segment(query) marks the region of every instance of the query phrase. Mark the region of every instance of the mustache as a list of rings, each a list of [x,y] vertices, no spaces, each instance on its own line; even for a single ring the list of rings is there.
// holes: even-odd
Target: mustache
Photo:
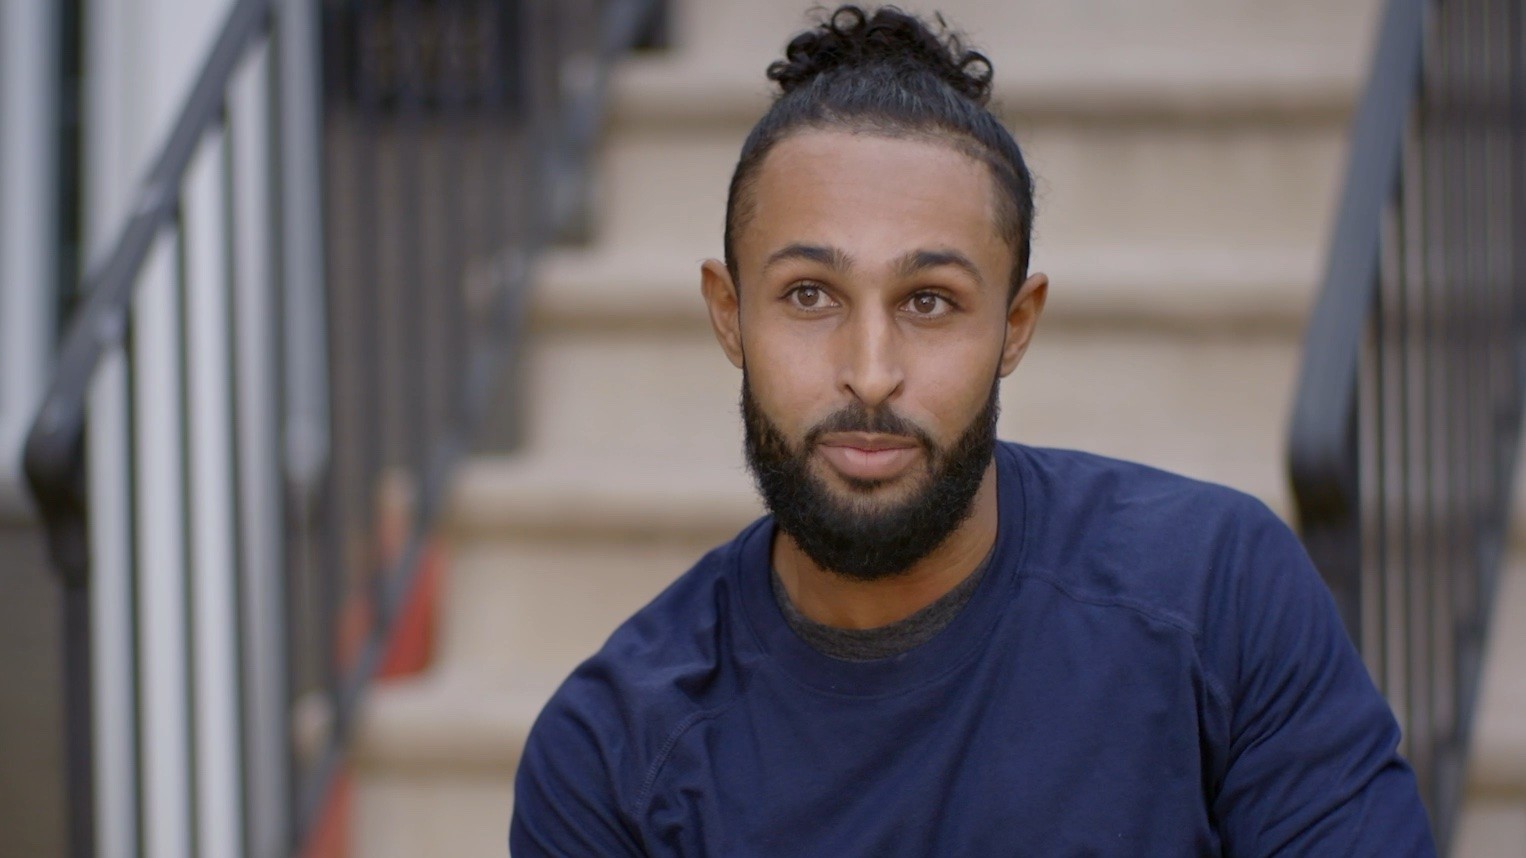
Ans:
[[[841,432],[858,432],[893,435],[911,438],[926,450],[935,450],[936,446],[930,434],[909,419],[897,414],[887,406],[871,410],[856,402],[841,409],[814,425],[805,435],[805,449],[813,448],[826,434]]]

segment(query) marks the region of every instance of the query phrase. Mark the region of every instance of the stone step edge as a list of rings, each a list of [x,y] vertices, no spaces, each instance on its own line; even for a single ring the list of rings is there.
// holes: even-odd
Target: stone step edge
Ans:
[[[1513,562],[1502,571],[1491,616],[1490,639],[1486,647],[1482,692],[1477,704],[1478,719],[1475,723],[1467,780],[1467,794],[1476,797],[1509,797],[1526,802],[1526,565],[1521,559],[1520,533],[1523,529],[1517,525]]]
[[[731,538],[738,530],[765,513],[750,478],[740,464],[736,479],[672,478],[672,474],[607,470],[555,456],[528,451],[515,455],[474,457],[457,474],[446,519],[449,535],[455,539],[498,540],[529,538],[540,540],[577,538],[616,541],[630,539],[711,539],[717,544]],[[1286,521],[1293,511],[1281,486],[1255,486],[1251,491]]]
[[[1162,50],[1156,58],[1138,57],[1135,63],[1098,64],[1026,62],[1019,68],[998,66],[991,102],[1003,120],[1013,126],[1044,120],[1119,122],[1201,121],[1215,124],[1243,122],[1270,124],[1347,122],[1361,87],[1361,75],[1338,61],[1289,63],[1283,66],[1255,68],[1226,60],[1186,60]],[[750,126],[766,110],[772,96],[761,65],[757,69],[708,68],[704,60],[680,54],[626,59],[611,80],[610,129],[692,130],[697,127]]]
[[[559,454],[541,454],[532,449],[506,455],[480,455],[467,459],[455,476],[444,521],[449,536],[458,539],[594,539],[614,541],[633,539],[711,539],[718,545],[765,512],[745,468],[739,461],[734,478],[714,469],[711,463],[702,464],[700,476],[658,472],[664,465],[654,461],[648,470],[641,461],[618,469],[601,467],[599,462],[578,462]],[[1279,484],[1236,486],[1261,500],[1284,521],[1292,522],[1297,512],[1289,487]],[[1517,502],[1512,510],[1508,540],[1509,550],[1526,557],[1526,502]],[[1526,470],[1524,466],[1516,476],[1515,498],[1526,498]]]
[[[594,538],[610,540],[672,539],[724,541],[764,512],[746,473],[724,482],[706,482],[632,470],[621,472],[528,452],[510,456],[479,456],[468,460],[456,476],[445,521],[449,535],[458,539],[557,539]]]
[[[1312,263],[1289,262],[1286,253],[1212,254],[1224,258],[1182,263],[1179,252],[1099,249],[1092,257],[1057,255],[1036,257],[1034,269],[1050,274],[1051,286],[1043,326],[1092,329],[1125,327],[1168,332],[1248,333],[1261,332],[1300,337],[1314,293]],[[606,246],[592,250],[561,249],[543,258],[532,300],[532,323],[540,330],[660,330],[705,326],[708,318],[698,285],[701,257],[675,252],[666,256]]]
[[[499,775],[510,782],[534,720],[563,677],[542,677],[518,687],[480,681],[469,671],[431,671],[411,677],[383,680],[371,688],[355,730],[351,760],[362,778],[367,771],[409,772],[421,774],[462,773]],[[322,715],[309,715],[312,720],[321,721]]]

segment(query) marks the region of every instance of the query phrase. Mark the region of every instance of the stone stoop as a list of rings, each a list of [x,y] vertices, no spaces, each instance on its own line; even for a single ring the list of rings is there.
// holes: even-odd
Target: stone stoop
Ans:
[[[425,676],[376,687],[356,740],[355,858],[414,858],[421,855],[503,856],[515,774],[524,740],[536,714],[559,682],[619,624],[710,549],[728,539],[762,512],[745,479],[716,481],[702,474],[645,469],[626,463],[527,457],[528,461],[487,461],[469,468],[461,477],[450,518],[454,554],[436,665]]]
[[[356,857],[502,855],[518,751],[534,715],[556,684],[631,612],[760,512],[743,464],[737,402],[740,378],[713,342],[698,293],[699,261],[719,254],[725,187],[743,135],[767,102],[761,72],[803,18],[785,5],[695,0],[679,4],[673,53],[629,62],[614,81],[614,115],[602,156],[595,245],[557,253],[542,264],[523,379],[525,445],[516,456],[475,460],[461,474],[449,519],[453,558],[436,665],[422,677],[377,688],[358,737]],[[1364,66],[1376,0],[1289,0],[1275,9],[1249,0],[1037,0],[1029,5],[959,1],[940,5],[997,59],[996,98],[1040,179],[1034,265],[1052,276],[1049,306],[1025,363],[1003,385],[1002,437],[1130,458],[1248,490],[1287,516],[1281,447],[1305,314],[1316,283],[1342,163],[1347,118]]]
[[[1526,558],[1519,544],[1514,549],[1514,561],[1501,577],[1495,605],[1469,765],[1467,793],[1453,858],[1523,858],[1526,854]],[[1520,534],[1521,515],[1517,512],[1516,530]]]

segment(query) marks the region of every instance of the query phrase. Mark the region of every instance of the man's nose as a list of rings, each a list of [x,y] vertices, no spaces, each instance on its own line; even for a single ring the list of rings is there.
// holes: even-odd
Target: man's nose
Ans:
[[[840,332],[843,338],[839,376],[839,386],[859,400],[865,408],[873,409],[893,399],[902,388],[905,380],[899,337],[893,320],[886,312],[876,308],[856,310]]]

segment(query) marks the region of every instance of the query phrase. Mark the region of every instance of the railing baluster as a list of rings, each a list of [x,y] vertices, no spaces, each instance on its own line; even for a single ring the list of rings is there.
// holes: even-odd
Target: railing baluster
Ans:
[[[1402,508],[1404,526],[1405,604],[1404,620],[1409,682],[1408,694],[1413,726],[1411,746],[1417,757],[1413,760],[1423,779],[1433,780],[1436,769],[1435,716],[1432,699],[1431,605],[1427,597],[1432,569],[1429,563],[1430,520],[1424,515],[1428,499],[1426,413],[1427,351],[1429,346],[1423,289],[1423,188],[1420,180],[1416,117],[1413,113],[1406,134],[1396,206],[1400,226],[1394,237],[1400,266],[1399,288],[1403,296],[1403,353],[1402,458],[1404,478]]]
[[[1512,54],[1518,49],[1520,35],[1513,28],[1520,4],[1511,0],[1491,0],[1490,33],[1492,37],[1488,111],[1492,156],[1486,169],[1493,200],[1490,212],[1491,294],[1491,362],[1495,379],[1491,434],[1496,446],[1492,457],[1499,462],[1514,463],[1516,451],[1514,445],[1522,394],[1522,380],[1512,347],[1511,294],[1515,285],[1512,278],[1512,255],[1523,236],[1513,218],[1514,184],[1512,180],[1518,158],[1512,158],[1511,109]],[[1492,506],[1508,506],[1511,498],[1513,471],[1497,467]],[[1492,577],[1485,584],[1485,591],[1492,600],[1494,589]]]
[[[333,627],[314,623],[305,616],[314,609],[312,578],[330,567],[315,555],[315,531],[325,525],[322,518],[326,492],[331,492],[330,387],[328,364],[328,323],[319,201],[319,115],[315,35],[317,11],[309,0],[275,0],[281,10],[272,37],[272,89],[279,110],[272,115],[278,192],[274,242],[279,249],[277,336],[282,398],[279,409],[283,485],[291,531],[286,559],[288,626],[298,630],[289,647],[291,700],[325,677],[308,678],[311,663],[299,654],[319,653],[319,658],[334,651],[331,640],[319,640]]]
[[[1526,233],[1526,165],[1520,155],[1526,152],[1526,11],[1519,2],[1507,2],[1507,25],[1504,29],[1509,57],[1507,105],[1509,130],[1509,149],[1506,154],[1507,176],[1505,182],[1512,190],[1509,220],[1508,284],[1511,291],[1503,312],[1510,330],[1512,347],[1507,355],[1515,377],[1513,420],[1509,427],[1512,437],[1518,437],[1521,429],[1522,400],[1526,395],[1526,328],[1526,270],[1526,245],[1518,237]],[[1514,458],[1519,452],[1511,450],[1512,462],[1518,465]]]
[[[1378,247],[1379,261],[1373,320],[1377,328],[1375,362],[1376,410],[1372,417],[1375,422],[1378,478],[1374,500],[1376,512],[1373,519],[1378,530],[1379,614],[1376,621],[1382,631],[1383,673],[1379,683],[1392,704],[1402,730],[1401,745],[1406,751],[1410,733],[1410,713],[1405,692],[1405,663],[1402,634],[1403,592],[1396,580],[1402,576],[1403,566],[1401,520],[1396,508],[1401,488],[1395,454],[1402,440],[1394,416],[1399,403],[1398,386],[1402,381],[1397,371],[1401,353],[1397,328],[1402,315],[1393,307],[1400,300],[1395,288],[1397,277],[1391,241],[1384,241]],[[1380,234],[1386,237],[1394,234],[1393,209],[1385,209]]]
[[[348,512],[345,563],[324,587],[324,616],[335,618],[352,585],[371,581],[376,563],[372,539],[377,530],[375,507],[378,486],[374,478],[382,472],[390,444],[391,424],[386,415],[383,356],[380,339],[390,328],[390,255],[397,250],[393,238],[383,233],[380,226],[388,222],[383,203],[383,188],[390,185],[381,153],[382,139],[388,130],[379,117],[381,95],[375,90],[382,73],[376,66],[382,52],[376,42],[389,33],[377,19],[381,5],[358,1],[351,4],[358,34],[357,126],[360,133],[353,147],[358,176],[355,223],[361,245],[357,279],[347,287],[354,290],[353,300],[371,306],[372,322],[358,324],[358,355],[351,384],[359,421],[355,428],[360,443],[353,480],[346,487]],[[333,670],[326,681],[335,713],[340,709],[341,671]],[[354,324],[364,310],[342,323]]]
[[[426,140],[423,129],[424,91],[426,74],[423,40],[433,40],[438,51],[438,26],[441,7],[432,7],[435,14],[425,17],[418,0],[397,0],[396,35],[400,67],[394,132],[400,166],[398,173],[397,244],[401,252],[395,300],[396,337],[394,350],[401,362],[392,384],[376,380],[390,391],[400,428],[400,445],[392,465],[410,476],[425,473],[429,460],[426,360],[424,332],[425,289],[439,285],[425,282],[427,255],[432,245],[423,180]],[[386,561],[394,560],[390,545]],[[377,613],[380,622],[391,619]],[[387,510],[389,517],[398,511]]]
[[[290,489],[308,506],[322,489],[331,454],[326,296],[321,209],[321,96],[316,87],[318,76],[317,15],[311,0],[273,0],[281,8],[271,40],[274,50],[275,96],[280,106],[272,124],[278,131],[276,159],[280,207],[276,245],[280,248],[282,303],[288,326],[284,339],[283,390],[287,397],[283,452]]]
[[[135,475],[139,581],[138,594],[142,724],[145,852],[155,858],[188,858],[191,854],[190,724],[187,696],[189,677],[187,672],[185,526],[180,360],[177,352],[180,308],[176,258],[180,241],[177,234],[161,232],[146,262],[135,300],[134,387],[136,426]]]
[[[243,392],[240,386],[238,315],[238,258],[237,211],[239,187],[237,172],[238,146],[233,129],[233,97],[240,82],[249,76],[247,69],[258,61],[259,52],[253,52],[230,84],[228,102],[224,104],[223,137],[219,161],[220,214],[223,226],[219,247],[224,259],[224,280],[220,324],[223,339],[218,345],[223,368],[218,382],[227,412],[227,502],[231,510],[227,523],[229,544],[227,589],[232,606],[228,619],[233,647],[232,657],[226,668],[230,674],[233,714],[239,725],[229,763],[237,792],[233,821],[236,853],[247,856],[250,850],[250,768],[245,737],[250,732],[249,663],[249,637],[246,581],[245,494],[240,458],[245,448],[254,442],[240,418]]]
[[[1381,690],[1385,687],[1387,674],[1382,577],[1384,573],[1381,516],[1382,478],[1380,400],[1380,350],[1381,326],[1374,320],[1364,325],[1358,359],[1357,392],[1354,422],[1357,428],[1349,442],[1356,463],[1358,485],[1347,522],[1332,521],[1330,527],[1348,530],[1360,546],[1358,558],[1344,558],[1337,556],[1315,558],[1323,571],[1347,568],[1353,560],[1358,564],[1359,574],[1354,586],[1341,587],[1331,582],[1338,596],[1345,590],[1351,590],[1349,598],[1359,606],[1359,612],[1343,617],[1354,640],[1360,647],[1371,676]],[[1305,541],[1315,525],[1312,521],[1305,529]]]
[[[323,637],[339,608],[341,584],[357,562],[357,535],[365,530],[360,478],[376,444],[380,426],[363,424],[372,408],[362,399],[372,393],[363,383],[368,357],[360,337],[364,328],[354,322],[368,312],[360,290],[375,288],[377,270],[372,233],[366,227],[375,219],[375,191],[370,150],[362,143],[373,137],[364,112],[349,106],[328,110],[325,164],[333,221],[353,225],[344,231],[329,230],[328,280],[330,374],[335,396],[331,414],[334,436],[348,439],[348,443],[334,445],[321,516],[323,525],[316,567],[309,561],[307,575],[294,582],[294,597],[302,598],[308,609],[294,618],[291,647],[304,655],[292,694],[333,687],[337,641]],[[359,90],[366,72],[357,57],[364,50],[366,4],[352,0],[329,13],[342,16],[345,25],[330,24],[325,51],[334,68],[327,86]]]
[[[432,352],[435,384],[430,385],[430,437],[443,437],[451,427],[463,375],[460,318],[457,309],[467,273],[468,243],[465,233],[464,166],[468,128],[472,120],[469,86],[472,79],[465,43],[473,4],[462,2],[446,8],[446,24],[442,33],[441,82],[438,86],[437,125],[444,124],[436,158],[438,183],[430,192],[436,224],[441,231],[439,257],[444,277],[427,293],[431,298],[431,347],[425,351]]]
[[[198,798],[198,855],[236,858],[241,854],[240,809],[243,802],[238,775],[239,737],[242,729],[238,703],[238,605],[235,586],[234,501],[230,368],[228,358],[228,283],[225,132],[209,132],[186,176],[184,252],[186,259],[186,297],[184,339],[186,344],[189,464],[187,509],[192,595],[190,633],[196,725],[195,779]]]
[[[89,488],[92,504],[88,536],[94,563],[87,601],[92,674],[83,677],[73,672],[81,668],[71,663],[70,684],[87,679],[93,688],[93,756],[82,763],[94,767],[94,810],[72,801],[71,858],[134,858],[140,854],[140,712],[137,699],[140,671],[136,605],[137,573],[133,504],[136,493],[131,467],[135,430],[127,354],[119,349],[106,354],[88,394],[93,426],[87,444]],[[84,735],[71,729],[72,742]],[[82,631],[76,626],[69,632],[76,636]],[[81,715],[71,706],[71,719]],[[77,623],[79,607],[72,608]]]
[[[29,415],[40,399],[50,358],[55,321],[54,292],[60,259],[53,251],[58,246],[60,210],[64,201],[54,194],[51,184],[59,174],[59,117],[62,88],[59,84],[62,13],[57,3],[7,3],[0,7],[0,190],[0,315],[0,492],[8,496],[19,474],[14,470]]]
[[[1462,425],[1462,494],[1464,501],[1461,524],[1468,551],[1464,558],[1458,597],[1464,660],[1469,669],[1480,659],[1481,646],[1476,619],[1481,608],[1478,584],[1482,565],[1477,554],[1485,485],[1494,462],[1484,460],[1485,449],[1480,436],[1485,426],[1478,409],[1488,407],[1479,346],[1484,333],[1483,317],[1487,310],[1480,287],[1483,276],[1477,246],[1482,236],[1478,208],[1481,192],[1477,150],[1476,63],[1479,41],[1475,0],[1442,6],[1455,6],[1455,70],[1451,78],[1452,119],[1458,135],[1457,173],[1458,195],[1455,213],[1460,228],[1455,232],[1457,287],[1463,303],[1463,370],[1459,383],[1463,391],[1460,413]]]
[[[1519,236],[1526,232],[1526,163],[1518,156],[1526,150],[1526,14],[1520,3],[1508,3],[1510,23],[1506,31],[1510,46],[1510,119],[1512,144],[1509,161],[1511,173],[1509,183],[1513,190],[1511,236]],[[1518,373],[1526,375],[1526,289],[1521,286],[1526,279],[1526,248],[1520,240],[1511,240],[1511,268],[1512,304],[1510,308],[1514,348],[1511,357]],[[1515,428],[1520,429],[1519,416]],[[1523,395],[1518,388],[1517,397]]]
[[[287,852],[287,760],[290,755],[286,726],[289,706],[284,681],[287,674],[283,630],[285,537],[280,496],[277,393],[280,347],[273,328],[277,310],[273,264],[268,252],[274,233],[274,188],[267,178],[274,166],[269,138],[272,52],[268,45],[254,51],[230,92],[231,201],[230,232],[233,239],[235,408],[239,458],[237,466],[242,623],[245,632],[243,662],[245,802],[246,852],[253,858],[274,858]]]
[[[98,754],[103,743],[92,717],[96,710],[92,703],[104,697],[95,689],[99,682],[92,669],[96,657],[92,651],[91,592],[87,587],[65,587],[62,596],[64,715],[65,810],[74,817],[74,825],[66,840],[69,858],[95,858],[96,831],[102,828],[98,815],[107,808],[100,798],[101,791],[109,790],[115,798],[121,791],[118,782],[106,788],[102,781],[120,774],[115,760]],[[97,760],[102,761],[104,775],[99,777],[94,770]]]
[[[120,207],[130,214],[92,271],[27,446],[26,475],[46,519],[56,564],[68,586],[73,783],[81,787],[72,825],[76,858],[279,857],[301,847],[333,794],[359,701],[382,661],[394,616],[417,576],[453,465],[466,450],[520,324],[529,259],[542,248],[579,177],[518,175],[511,162],[578,170],[592,139],[602,66],[575,92],[555,90],[567,31],[540,27],[568,11],[552,4],[469,4],[479,28],[465,27],[462,7],[412,0],[322,4],[325,15],[344,13],[370,37],[389,36],[397,73],[379,85],[375,43],[360,51],[354,148],[355,254],[335,257],[336,290],[325,285],[313,7],[309,0],[235,0],[145,180]],[[293,752],[292,705],[310,690],[328,694],[328,735],[316,735],[307,766]],[[652,0],[624,0],[631,10],[602,7],[600,26],[648,17]],[[403,169],[396,187],[385,187],[377,147],[390,147]],[[449,114],[449,140],[436,140],[422,128],[424,109]],[[483,42],[468,73],[450,64],[467,34]],[[618,28],[588,37],[602,44],[599,63],[634,36]],[[381,508],[383,486],[403,486],[410,500]],[[558,159],[549,147],[565,137],[578,157]],[[363,592],[370,617],[345,614]],[[482,177],[457,201],[466,169]],[[334,430],[354,443],[332,447]]]
[[[1461,381],[1466,372],[1465,363],[1467,301],[1458,287],[1457,233],[1461,226],[1457,218],[1460,190],[1455,171],[1460,152],[1455,116],[1455,57],[1456,45],[1454,16],[1443,9],[1434,14],[1433,74],[1427,79],[1427,96],[1431,111],[1436,154],[1433,170],[1437,191],[1433,207],[1435,255],[1434,277],[1443,285],[1441,318],[1445,331],[1442,362],[1445,381],[1443,396],[1445,491],[1441,520],[1447,534],[1442,592],[1453,680],[1449,695],[1460,720],[1467,718],[1464,682],[1466,667],[1465,606],[1462,600],[1462,580],[1466,575],[1470,548],[1463,529],[1465,474],[1464,440],[1461,412],[1465,406]]]

